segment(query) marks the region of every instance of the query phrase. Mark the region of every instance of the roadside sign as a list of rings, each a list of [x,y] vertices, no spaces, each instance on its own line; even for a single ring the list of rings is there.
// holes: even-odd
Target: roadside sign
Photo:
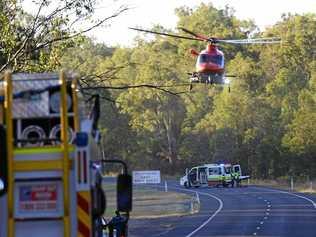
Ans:
[[[133,184],[157,184],[161,182],[160,170],[151,170],[147,171],[133,171]]]
[[[16,195],[15,204],[15,218],[21,218],[52,217],[58,217],[62,216],[62,203],[61,182],[57,181],[58,182],[21,182],[17,183],[15,191]]]

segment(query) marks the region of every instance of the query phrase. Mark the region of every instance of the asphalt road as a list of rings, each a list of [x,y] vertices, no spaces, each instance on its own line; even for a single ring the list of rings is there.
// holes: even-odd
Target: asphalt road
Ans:
[[[184,189],[174,182],[169,182],[169,189],[175,191],[189,193],[193,195],[199,194],[201,205],[200,212],[193,215],[178,217],[162,218],[150,220],[131,220],[130,225],[130,237],[146,236],[157,237],[188,237],[195,236],[199,237],[214,236],[273,236],[296,237],[316,237],[316,196],[297,193],[291,193],[279,190],[253,186],[237,188],[200,188]]]

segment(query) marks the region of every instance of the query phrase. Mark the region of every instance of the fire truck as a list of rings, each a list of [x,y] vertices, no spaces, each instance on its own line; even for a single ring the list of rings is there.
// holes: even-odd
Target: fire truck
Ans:
[[[233,165],[229,163],[221,164],[206,164],[194,167],[190,169],[186,169],[186,173],[180,180],[180,185],[188,188],[192,187],[209,186],[213,186],[220,187],[218,186],[228,187],[230,184],[233,188],[235,186],[239,186],[242,180],[246,180],[251,177],[247,175],[242,175],[241,165],[237,164]]]
[[[101,166],[105,163],[119,163],[123,165],[123,172],[117,178],[117,211],[125,214],[124,224],[125,230],[120,232],[120,236],[127,236],[127,230],[128,215],[132,208],[132,182],[125,163],[118,160],[103,160],[97,153],[97,145],[100,138],[97,126],[97,121],[100,113],[98,96],[95,96],[95,100],[89,111],[83,112],[87,110],[78,88],[77,78],[73,75],[62,71],[58,73],[21,73],[13,74],[8,71],[1,77],[0,86],[0,237],[20,237],[24,236],[41,237],[54,237],[58,236],[71,237],[79,236],[88,237],[96,237],[103,236],[107,233],[113,237],[113,227],[115,223],[106,224],[103,215],[106,208],[106,197],[103,190]],[[112,227],[110,232],[104,230],[107,225]]]

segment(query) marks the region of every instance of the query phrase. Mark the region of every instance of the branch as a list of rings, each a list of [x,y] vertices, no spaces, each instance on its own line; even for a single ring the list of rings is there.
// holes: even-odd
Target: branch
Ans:
[[[100,99],[103,99],[110,102],[114,104],[116,103],[116,101],[112,99],[105,96],[99,95]],[[83,94],[91,97],[91,96],[95,95],[95,93],[83,92],[82,91]]]
[[[14,53],[12,57],[9,56],[7,61],[0,69],[0,73],[8,67],[13,61],[17,59],[19,55],[25,48],[27,43],[30,39],[34,33],[36,27],[36,23],[39,18],[40,13],[44,5],[46,0],[42,0],[42,1],[37,11],[37,13],[33,21],[32,28],[31,26],[30,30],[28,34],[26,34],[26,37],[22,43],[19,49]]]
[[[109,20],[118,16],[129,9],[128,7],[122,7],[116,12],[112,15],[101,20],[97,23],[92,25],[85,29],[76,33],[66,35],[54,38],[50,40],[48,39],[45,43],[44,39],[50,33],[47,27],[47,23],[48,23],[60,15],[63,11],[67,9],[71,9],[76,1],[74,0],[61,7],[58,7],[50,13],[47,17],[41,18],[41,13],[47,2],[47,0],[41,0],[37,11],[32,23],[30,25],[30,29],[25,28],[26,35],[25,33],[25,38],[12,56],[8,56],[6,63],[0,67],[0,74],[4,70],[11,64],[15,61],[19,60],[23,56],[36,51],[54,43],[71,39],[88,32],[100,26],[105,22]],[[28,42],[34,35],[38,35],[37,40],[35,41],[43,40],[43,42],[31,49],[27,49]],[[69,25],[67,28],[69,29]],[[83,15],[80,16],[83,17]]]
[[[53,43],[66,40],[71,39],[88,32],[100,26],[105,22],[120,15],[122,13],[130,9],[128,7],[124,7],[117,12],[110,16],[105,18],[102,20],[86,29],[71,35],[64,36],[55,38],[39,45],[30,51],[31,52],[41,49]]]
[[[0,69],[0,73],[8,67],[8,65],[10,65],[13,61],[17,59],[19,54],[20,54],[25,47],[28,40],[29,40],[28,36],[23,42],[21,45],[21,47],[14,53],[12,57],[9,57],[7,61]]]
[[[188,93],[186,92],[173,92],[163,88],[171,88],[177,86],[177,85],[164,86],[160,86],[148,84],[141,84],[137,85],[133,85],[117,86],[102,86],[84,87],[80,88],[83,90],[91,90],[102,89],[121,90],[129,89],[142,88],[148,88],[160,90],[164,92],[175,96],[179,96],[179,94]],[[181,86],[183,86],[182,84]]]

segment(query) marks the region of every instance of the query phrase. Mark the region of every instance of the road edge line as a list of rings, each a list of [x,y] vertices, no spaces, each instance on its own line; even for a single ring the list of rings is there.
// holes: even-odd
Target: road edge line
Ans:
[[[214,195],[205,192],[197,191],[196,191],[185,189],[173,187],[170,188],[174,189],[179,190],[187,192],[196,193],[196,192],[202,195],[208,196],[215,199],[219,202],[219,206],[217,210],[205,221],[198,227],[195,229],[190,233],[185,236],[186,237],[190,237],[192,236],[200,230],[206,225],[222,210],[223,206],[223,201],[219,198]]]
[[[261,189],[265,189],[270,191],[282,193],[298,197],[299,198],[309,201],[311,203],[312,203],[313,206],[316,210],[316,202],[315,202],[312,200],[304,196],[299,195],[294,193],[292,193],[285,191],[274,189],[269,188],[265,187],[260,187]],[[258,187],[253,187],[256,188],[258,189]]]

